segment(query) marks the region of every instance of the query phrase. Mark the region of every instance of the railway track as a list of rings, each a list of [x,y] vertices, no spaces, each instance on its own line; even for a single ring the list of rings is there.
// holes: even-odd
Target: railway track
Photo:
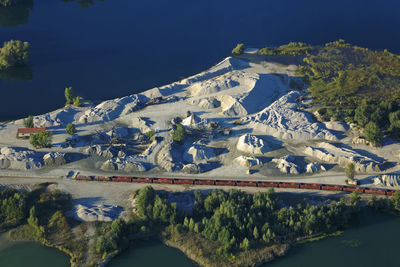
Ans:
[[[272,188],[282,188],[305,189],[336,191],[354,192],[354,191],[365,194],[383,195],[392,196],[397,190],[378,188],[373,188],[357,186],[341,185],[328,184],[308,183],[286,182],[253,181],[239,180],[225,180],[203,179],[175,178],[166,178],[144,177],[122,176],[83,176],[79,175],[74,180],[87,181],[110,182],[142,183],[155,184],[203,185],[228,186],[249,187]]]

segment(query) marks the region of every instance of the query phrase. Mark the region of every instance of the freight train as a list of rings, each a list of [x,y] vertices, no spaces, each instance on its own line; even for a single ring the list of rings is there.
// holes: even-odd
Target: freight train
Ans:
[[[395,190],[378,188],[372,188],[356,186],[340,185],[326,184],[308,183],[286,182],[253,181],[239,180],[225,180],[203,179],[173,178],[138,177],[126,176],[112,176],[108,177],[100,176],[83,176],[79,175],[74,179],[84,181],[116,182],[141,183],[166,184],[193,185],[204,185],[227,186],[250,187],[286,188],[301,189],[327,190],[330,191],[340,191],[351,192],[355,191],[360,193],[391,196],[397,191]]]

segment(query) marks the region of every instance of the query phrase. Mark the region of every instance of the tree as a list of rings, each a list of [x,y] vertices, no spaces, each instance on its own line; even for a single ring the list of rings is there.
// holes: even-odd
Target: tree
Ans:
[[[74,124],[70,123],[69,123],[66,128],[66,133],[70,135],[72,135],[76,133],[76,129]]]
[[[361,194],[356,191],[354,191],[351,193],[351,197],[350,201],[352,206],[356,208],[358,207],[361,199],[360,195]]]
[[[18,40],[12,40],[8,42],[5,42],[3,48],[1,48],[0,53],[0,70],[3,70],[11,67],[22,66],[26,64],[29,57],[30,50],[30,46],[28,42],[22,42]]]
[[[249,246],[249,240],[245,237],[240,245],[240,248],[244,250],[248,250]]]
[[[186,132],[184,128],[181,124],[177,124],[175,129],[172,135],[173,141],[177,142],[178,143],[182,143],[184,140],[186,136]]]
[[[27,117],[28,118],[23,121],[25,122],[23,122],[25,127],[28,128],[34,128],[33,116],[31,115]]]
[[[346,165],[345,170],[346,176],[351,180],[353,180],[355,176],[355,166],[353,162],[348,162]]]
[[[237,45],[232,51],[232,54],[235,55],[241,55],[243,53],[244,49],[244,44],[242,43],[238,44]]]
[[[75,94],[72,88],[73,87],[68,87],[65,89],[65,93],[66,105],[68,105],[73,104],[75,99]]]
[[[43,131],[45,132],[38,132],[30,135],[30,144],[36,148],[50,148],[52,144],[52,133],[48,131]]]
[[[380,129],[376,123],[371,121],[365,127],[365,134],[366,140],[374,144],[380,144],[382,140],[382,133]]]
[[[82,107],[83,105],[82,101],[81,103],[81,98],[78,96],[77,95],[74,99],[73,104],[75,107]]]

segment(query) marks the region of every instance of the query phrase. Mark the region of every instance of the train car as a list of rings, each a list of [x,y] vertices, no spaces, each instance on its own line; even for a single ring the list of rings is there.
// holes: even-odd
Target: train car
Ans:
[[[215,185],[230,186],[236,186],[236,181],[232,180],[216,180],[215,183]]]
[[[215,180],[205,179],[195,179],[195,185],[215,185]]]
[[[321,184],[307,183],[300,183],[300,188],[303,189],[310,189],[321,190]]]
[[[343,186],[341,185],[333,185],[327,184],[329,185],[321,185],[321,189],[324,190],[337,191],[341,191],[343,190]]]
[[[243,181],[237,180],[239,181],[236,181],[237,186],[252,187],[257,187],[257,182],[255,181]]]
[[[388,189],[386,191],[386,195],[389,196],[393,196],[395,194],[396,190]]]
[[[367,194],[373,194],[382,195],[386,195],[386,189],[376,188],[365,188],[364,192]]]
[[[174,184],[184,184],[193,185],[195,180],[193,179],[188,179],[178,178],[174,178]]]
[[[174,179],[172,178],[153,178],[153,183],[168,184],[172,184],[174,183]]]
[[[99,176],[95,176],[94,179],[94,181],[111,181],[111,178],[109,177]]]
[[[137,183],[151,183],[153,182],[153,178],[149,177],[132,177],[132,181],[130,182]]]
[[[82,176],[78,175],[75,179],[75,180],[79,180],[92,181],[93,179],[93,177],[91,176]]]
[[[132,177],[126,176],[115,176],[111,177],[111,180],[114,182],[130,182],[132,181]]]
[[[262,181],[258,181],[257,184],[258,187],[276,187],[274,188],[278,187],[279,183],[277,182],[270,182]]]
[[[354,192],[355,191],[360,193],[364,193],[364,187],[352,186],[341,186],[343,187],[343,191],[352,192]]]
[[[278,185],[279,188],[300,188],[300,183],[292,182],[279,182]]]

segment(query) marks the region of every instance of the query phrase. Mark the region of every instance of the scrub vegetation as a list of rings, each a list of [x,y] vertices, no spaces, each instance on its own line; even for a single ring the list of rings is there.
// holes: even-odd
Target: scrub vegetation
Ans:
[[[22,66],[26,65],[27,62],[29,58],[30,50],[30,44],[27,42],[22,42],[18,40],[10,40],[12,41],[5,42],[3,46],[0,50],[0,71],[6,70],[6,69],[14,67]]]

